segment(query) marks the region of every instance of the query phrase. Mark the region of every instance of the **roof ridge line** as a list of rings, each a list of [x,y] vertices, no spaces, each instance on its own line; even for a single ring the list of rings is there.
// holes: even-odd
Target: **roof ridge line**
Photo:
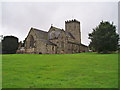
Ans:
[[[48,31],[46,31],[35,28],[32,27],[31,29],[33,30],[40,31],[48,33]]]

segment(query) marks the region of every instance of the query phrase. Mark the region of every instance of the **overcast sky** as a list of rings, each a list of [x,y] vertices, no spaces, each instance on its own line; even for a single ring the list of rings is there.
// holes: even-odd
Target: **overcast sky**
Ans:
[[[50,2],[41,3],[43,2],[6,2],[2,3],[2,30],[0,30],[0,34],[4,35],[11,35],[15,36],[19,38],[19,40],[24,40],[28,33],[31,27],[37,28],[41,30],[48,31],[52,23],[55,27],[66,29],[65,28],[65,21],[67,20],[76,19],[81,22],[81,27],[82,43],[86,45],[88,45],[90,40],[88,38],[88,33],[92,32],[92,29],[96,27],[102,20],[104,21],[108,21],[112,22],[112,20],[117,27],[118,25],[118,3],[116,2],[74,2],[76,3],[71,2],[67,3],[69,2],[60,3]]]

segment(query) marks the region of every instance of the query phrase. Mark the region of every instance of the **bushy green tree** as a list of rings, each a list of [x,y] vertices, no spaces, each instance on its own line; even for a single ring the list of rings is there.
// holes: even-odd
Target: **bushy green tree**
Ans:
[[[2,41],[2,53],[5,54],[12,54],[16,53],[16,51],[18,48],[18,38],[13,36],[5,36]]]
[[[94,30],[93,28],[93,32],[89,34],[89,39],[91,39],[90,45],[89,45],[91,49],[97,51],[99,53],[110,53],[112,51],[116,51],[118,48],[118,44],[119,36],[116,32],[116,26],[112,24],[114,23],[110,24],[108,21],[102,22],[104,21],[100,22],[100,23]]]

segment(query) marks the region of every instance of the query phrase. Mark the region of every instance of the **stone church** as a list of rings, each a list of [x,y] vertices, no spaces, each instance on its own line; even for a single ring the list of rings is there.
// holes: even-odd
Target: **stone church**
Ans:
[[[65,21],[65,30],[51,26],[48,32],[34,28],[31,28],[26,38],[24,48],[24,53],[35,54],[58,54],[75,53],[86,52],[88,51],[88,47],[82,44],[81,43],[81,35],[80,26],[80,22],[75,19],[73,20]]]

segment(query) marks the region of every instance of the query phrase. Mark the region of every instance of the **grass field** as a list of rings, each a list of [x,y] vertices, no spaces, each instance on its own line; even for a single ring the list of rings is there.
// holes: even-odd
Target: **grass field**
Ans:
[[[2,64],[3,71],[3,76],[2,80],[3,88],[117,88],[118,86],[118,55],[116,54],[105,54],[85,53],[81,53],[79,54],[73,54],[53,55],[41,55],[19,54],[3,55]]]

